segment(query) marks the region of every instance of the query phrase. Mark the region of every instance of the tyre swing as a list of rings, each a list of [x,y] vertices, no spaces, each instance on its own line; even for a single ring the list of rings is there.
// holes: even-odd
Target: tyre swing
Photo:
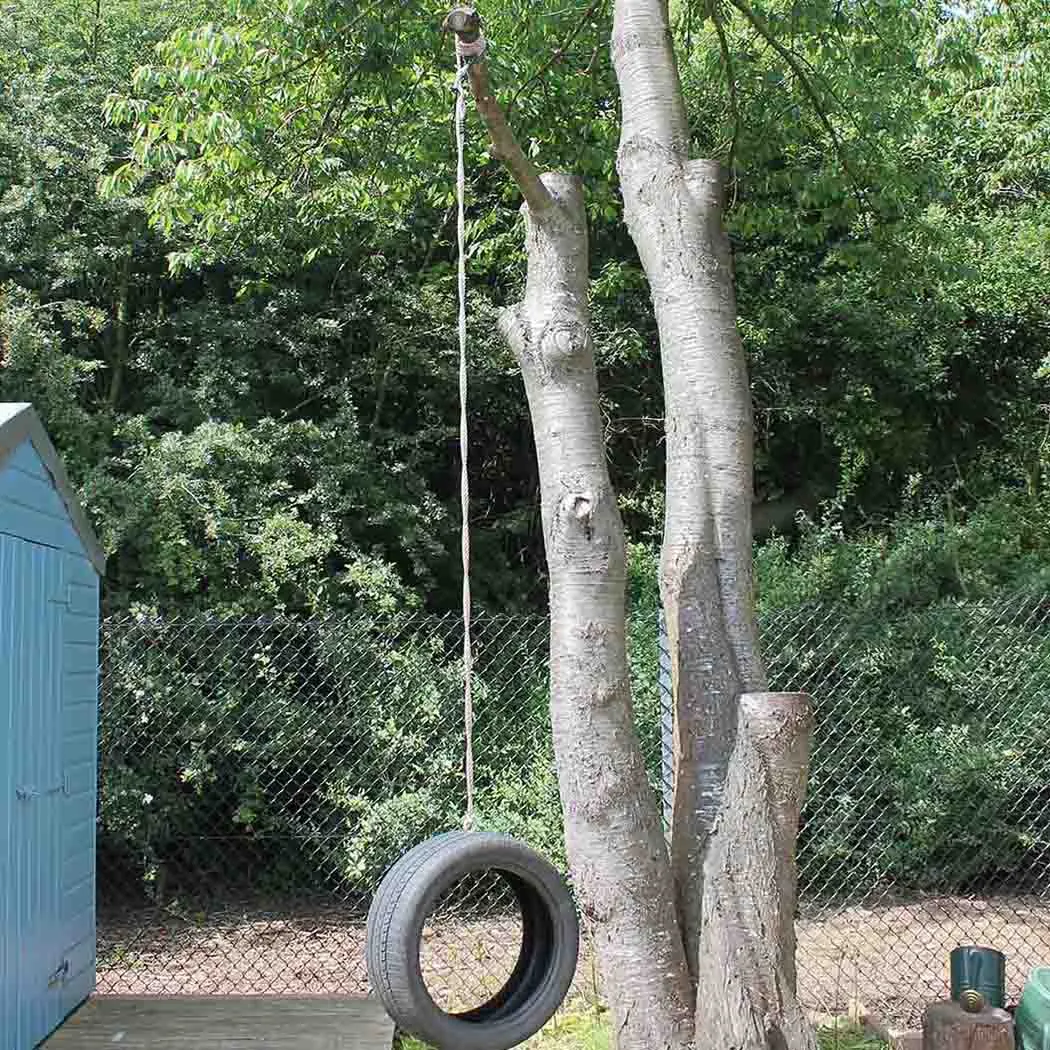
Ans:
[[[531,848],[508,836],[474,831],[472,664],[467,460],[466,371],[466,305],[464,211],[464,136],[467,60],[484,52],[483,36],[473,45],[457,40],[456,112],[458,225],[459,363],[464,647],[463,651],[467,803],[463,830],[438,835],[417,845],[399,859],[385,875],[373,899],[367,919],[366,962],[371,987],[399,1028],[443,1050],[509,1050],[538,1032],[560,1006],[574,978],[579,944],[578,918],[570,892],[557,870]],[[452,1013],[438,1006],[425,983],[421,958],[425,924],[442,898],[463,880],[495,875],[509,892],[520,912],[521,944],[517,959],[504,985],[486,1001],[464,1012]]]

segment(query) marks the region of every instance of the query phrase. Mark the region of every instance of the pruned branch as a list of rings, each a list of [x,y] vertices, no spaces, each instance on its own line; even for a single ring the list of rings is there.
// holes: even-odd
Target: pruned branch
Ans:
[[[488,77],[488,65],[482,54],[468,61],[467,75],[477,110],[488,130],[494,155],[501,160],[521,191],[533,217],[553,206],[553,199],[541,180],[538,171],[523,151],[507,121],[504,113],[496,98]],[[443,22],[443,29],[452,32],[466,45],[475,45],[481,36],[481,22],[475,8],[459,7],[452,10]]]

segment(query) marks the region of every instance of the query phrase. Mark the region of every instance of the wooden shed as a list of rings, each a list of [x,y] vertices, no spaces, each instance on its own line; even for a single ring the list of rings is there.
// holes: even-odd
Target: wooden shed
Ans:
[[[77,501],[54,448],[31,405],[0,403],[0,790],[0,1042],[4,1050],[29,1050],[46,1037],[93,990],[95,977],[95,850],[98,681],[99,586],[105,563],[97,540]]]

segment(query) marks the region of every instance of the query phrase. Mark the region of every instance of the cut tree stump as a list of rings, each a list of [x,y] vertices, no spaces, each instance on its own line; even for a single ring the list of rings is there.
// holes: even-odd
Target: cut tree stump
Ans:
[[[924,1016],[922,1049],[927,1050],[1015,1050],[1014,1024],[1012,1016],[1002,1009],[987,1008],[977,1013],[968,1013],[955,1001],[939,1001],[928,1006]]]

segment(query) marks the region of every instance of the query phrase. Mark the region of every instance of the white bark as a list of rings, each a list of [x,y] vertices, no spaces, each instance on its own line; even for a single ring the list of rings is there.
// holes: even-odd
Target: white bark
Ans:
[[[740,697],[740,719],[725,789],[723,808],[706,860],[702,931],[699,945],[697,1050],[816,1050],[815,1036],[795,996],[795,947],[794,916],[797,894],[794,860],[799,814],[806,784],[812,728],[812,709],[807,695],[787,693],[751,693]]]
[[[618,164],[627,223],[648,278],[659,332],[664,381],[667,448],[666,511],[660,580],[671,650],[676,726],[676,766],[671,835],[671,853],[678,914],[690,968],[696,980],[696,1046],[716,1050],[809,1050],[814,1039],[795,998],[793,909],[795,896],[794,844],[805,776],[801,759],[808,753],[810,722],[795,705],[770,701],[759,650],[752,596],[751,522],[753,453],[752,416],[745,358],[737,329],[731,253],[722,223],[724,177],[718,162],[688,158],[688,129],[664,0],[616,0],[612,52],[624,110]]]
[[[677,904],[691,967],[695,970],[703,891],[703,858],[719,806],[736,723],[736,698],[743,689],[764,689],[765,677],[759,655],[751,592],[752,418],[745,362],[738,333],[729,247],[721,222],[723,181],[718,163],[688,160],[688,136],[665,7],[659,0],[617,0],[612,48],[623,101],[623,121],[618,160],[627,223],[649,281],[660,337],[664,380],[667,447],[666,506],[661,583],[670,644],[677,733],[677,757],[671,840]]]
[[[691,995],[682,943],[671,907],[671,878],[656,798],[650,787],[633,720],[625,634],[625,555],[621,519],[607,470],[587,303],[588,279],[587,239],[582,190],[578,179],[550,173],[541,177],[554,202],[535,217],[526,208],[528,271],[525,299],[502,316],[501,327],[521,366],[530,408],[540,473],[544,533],[550,583],[552,721],[570,864],[581,908],[592,924],[618,1046],[623,1050],[686,1050],[692,1043]]]

